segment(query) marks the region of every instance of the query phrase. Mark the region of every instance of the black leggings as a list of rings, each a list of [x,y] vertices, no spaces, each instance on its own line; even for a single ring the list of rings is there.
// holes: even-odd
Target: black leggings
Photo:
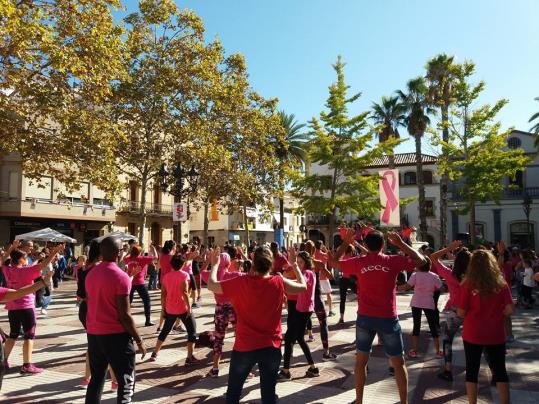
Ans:
[[[172,329],[177,319],[180,318],[182,322],[185,326],[188,337],[188,342],[196,342],[197,338],[195,318],[192,312],[190,316],[187,316],[187,312],[182,314],[165,314],[165,321],[162,329],[157,339],[164,342],[166,338]]]
[[[348,289],[349,289],[354,292],[355,291],[357,292],[356,284],[355,283],[351,278],[343,277],[342,277],[339,282],[340,305],[340,312],[341,316],[343,316],[345,312],[345,308],[347,296]]]
[[[312,312],[301,312],[295,311],[290,322],[290,325],[285,335],[285,340],[284,361],[283,366],[286,370],[290,368],[290,362],[293,350],[294,343],[297,342],[301,347],[309,365],[314,364],[310,350],[308,345],[305,341],[304,336],[307,324]]]
[[[505,344],[491,345],[479,345],[464,341],[464,346],[466,361],[466,382],[474,383],[478,383],[478,377],[482,353],[485,352],[485,357],[492,373],[494,382],[506,383],[509,381],[505,362]]]
[[[319,322],[321,338],[323,349],[327,351],[329,348],[329,341],[328,343],[329,335],[329,331],[327,321],[327,315],[326,311],[325,306],[320,296],[315,294],[315,313]],[[310,316],[307,323],[307,329],[312,331],[312,321]]]
[[[130,304],[132,303],[134,296],[135,290],[143,301],[145,317],[146,317],[146,322],[150,322],[151,310],[151,306],[149,293],[147,288],[145,284],[139,285],[132,285],[130,296]]]
[[[35,337],[35,332],[36,324],[35,313],[33,308],[24,309],[8,310],[8,316],[10,327],[10,331],[9,338],[16,340],[20,334],[21,327],[24,333],[22,337],[26,340],[33,340]]]
[[[427,319],[431,334],[433,338],[437,338],[439,335],[439,323],[438,321],[439,317],[434,309],[420,308],[416,307],[412,307],[413,323],[413,336],[419,336],[420,332],[421,324],[421,315],[423,310]]]

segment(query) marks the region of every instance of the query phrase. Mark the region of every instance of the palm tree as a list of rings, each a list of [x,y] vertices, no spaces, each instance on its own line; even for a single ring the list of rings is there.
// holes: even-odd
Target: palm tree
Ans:
[[[418,202],[421,240],[426,242],[427,236],[427,228],[425,198],[425,190],[423,173],[422,150],[422,139],[427,128],[430,123],[429,115],[435,112],[431,105],[428,93],[428,87],[423,77],[418,77],[407,82],[406,93],[400,90],[396,92],[402,104],[406,107],[407,113],[405,120],[408,132],[415,140],[416,166],[416,181],[418,188]]]
[[[456,71],[458,66],[454,62],[454,57],[443,54],[439,54],[427,62],[426,67],[426,76],[429,92],[429,98],[432,104],[440,108],[442,128],[442,140],[447,143],[449,140],[449,107],[455,101],[454,94],[454,83],[456,79]],[[440,243],[443,245],[447,244],[447,222],[448,190],[449,178],[448,174],[443,174],[440,183]],[[447,150],[443,146],[442,154],[447,156]]]
[[[276,156],[280,164],[281,176],[279,180],[280,194],[279,200],[280,214],[280,220],[279,227],[284,230],[284,204],[285,178],[285,171],[289,168],[301,168],[306,161],[307,157],[307,147],[308,134],[301,132],[306,124],[299,124],[295,119],[295,114],[287,114],[283,111],[279,111],[278,116],[285,135],[280,140],[276,141],[274,145]]]
[[[398,96],[387,97],[383,96],[380,103],[373,103],[371,117],[375,123],[382,126],[378,135],[379,139],[379,142],[384,142],[390,139],[400,137],[398,130],[399,126],[404,126],[406,108],[400,101]],[[388,156],[389,164],[389,168],[393,169],[395,166],[393,152]]]
[[[535,133],[536,137],[535,140],[535,145],[538,149],[539,147],[539,112],[537,112],[533,114],[529,120],[529,122],[536,121],[537,119],[537,121],[534,126],[529,130],[534,133]],[[539,97],[536,97],[535,100],[539,102]]]

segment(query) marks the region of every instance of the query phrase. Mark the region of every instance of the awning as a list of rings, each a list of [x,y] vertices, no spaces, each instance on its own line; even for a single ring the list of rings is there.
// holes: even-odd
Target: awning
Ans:
[[[132,240],[136,242],[138,242],[138,238],[130,234],[119,231],[114,231],[112,232],[104,235],[94,239],[95,241],[100,242],[106,238],[109,237],[114,237],[119,239],[123,242],[131,241]]]
[[[18,235],[14,238],[17,240],[42,241],[46,242],[69,243],[77,243],[77,240],[61,233],[50,228],[45,228],[40,230]]]

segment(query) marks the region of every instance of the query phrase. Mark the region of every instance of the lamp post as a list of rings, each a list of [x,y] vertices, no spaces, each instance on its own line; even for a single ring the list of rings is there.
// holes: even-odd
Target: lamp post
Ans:
[[[531,209],[531,205],[533,202],[532,198],[527,191],[524,191],[523,200],[523,204],[522,202],[524,212],[526,217],[526,225],[527,239],[528,239],[527,243],[527,247],[530,247],[531,241],[530,220],[529,220]]]
[[[161,181],[161,187],[163,191],[175,196],[175,202],[182,202],[182,197],[196,192],[198,185],[198,181],[200,174],[193,165],[188,171],[178,162],[171,173],[167,170],[167,166],[163,163],[160,168],[157,175]],[[182,239],[181,220],[178,224],[178,233],[176,237],[181,244]],[[169,183],[171,185],[169,190]]]

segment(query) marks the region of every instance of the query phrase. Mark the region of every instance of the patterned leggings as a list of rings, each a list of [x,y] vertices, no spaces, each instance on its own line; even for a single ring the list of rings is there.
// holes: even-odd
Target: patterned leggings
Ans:
[[[224,304],[217,304],[215,308],[215,315],[214,319],[215,325],[213,350],[214,356],[221,356],[227,327],[229,324],[236,325],[236,314],[231,304],[229,302]]]
[[[444,311],[445,319],[441,324],[441,336],[443,345],[444,359],[444,363],[452,363],[452,346],[454,338],[456,334],[461,327],[463,321],[464,320],[457,316],[456,312],[452,310]]]
[[[322,341],[323,349],[327,351],[329,349],[328,336],[329,333],[327,321],[327,315],[324,303],[322,301],[321,297],[315,295],[315,313],[318,319],[320,327],[321,341]],[[307,330],[312,330],[312,322],[310,317],[307,324]]]

